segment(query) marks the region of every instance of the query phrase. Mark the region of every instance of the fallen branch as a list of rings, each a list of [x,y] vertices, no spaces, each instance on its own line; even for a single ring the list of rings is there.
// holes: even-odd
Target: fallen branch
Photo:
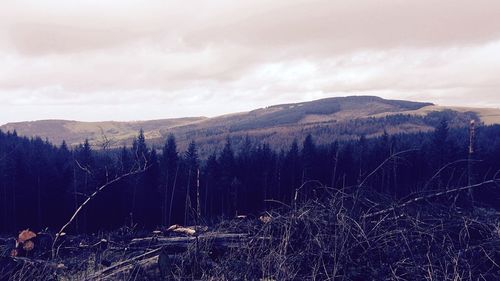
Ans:
[[[141,255],[135,257],[118,263],[112,266],[98,272],[85,279],[85,281],[96,280],[102,280],[108,277],[123,271],[126,268],[132,266],[136,262],[149,259],[158,257],[161,251],[162,251],[162,247],[160,247],[155,249]]]
[[[433,194],[417,197],[409,200],[403,203],[393,207],[372,213],[366,214],[361,217],[364,218],[370,218],[376,216],[385,214],[397,210],[395,209],[403,208],[411,204],[416,203],[421,201],[438,197],[445,195],[467,190],[480,187],[491,184],[496,184],[500,183],[500,179],[494,179],[486,181],[477,184],[471,185],[458,188],[439,192]]]
[[[155,247],[159,246],[170,247],[180,247],[186,249],[193,243],[197,241],[202,242],[206,241],[212,243],[213,246],[232,248],[240,246],[244,242],[248,241],[248,234],[225,234],[211,233],[209,234],[203,234],[196,237],[155,237],[139,238],[131,240],[130,246],[153,245]]]
[[[247,234],[210,233],[200,235],[197,237],[155,237],[137,238],[132,240],[129,247],[144,245],[154,248],[152,250],[132,258],[118,263],[100,271],[85,279],[86,281],[95,280],[102,280],[130,270],[137,264],[150,264],[152,261],[156,266],[158,258],[162,252],[172,255],[182,253],[188,250],[190,246],[197,242],[207,242],[211,247],[218,248],[239,248],[244,243],[249,241],[249,235]]]
[[[49,268],[54,270],[59,269],[63,269],[65,265],[58,263],[56,263],[48,261],[37,259],[22,257],[12,257],[10,258],[14,261],[23,263],[38,267],[44,267]]]

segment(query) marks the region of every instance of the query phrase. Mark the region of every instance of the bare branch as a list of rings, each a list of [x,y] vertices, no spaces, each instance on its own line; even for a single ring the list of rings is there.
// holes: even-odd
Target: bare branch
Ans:
[[[459,163],[472,161],[475,162],[481,162],[481,160],[474,160],[464,159],[460,159],[449,163],[440,168],[431,178],[426,184],[423,189],[423,190],[427,190],[428,187],[433,180],[438,176],[446,169],[450,166],[454,165]]]
[[[482,187],[486,185],[494,184],[498,186],[500,183],[500,179],[494,177],[494,179],[482,182],[482,183],[471,185],[449,190],[439,192],[428,195],[418,197],[408,200],[403,203],[393,207],[372,213],[366,214],[362,218],[368,218],[388,213],[397,210],[395,209],[403,208],[411,204],[419,202],[425,200],[438,197],[445,195],[454,193],[475,188]]]
[[[404,154],[411,152],[420,150],[418,149],[409,149],[407,150],[401,151],[391,155],[386,159],[363,180],[359,185],[359,187],[362,187],[368,179],[374,175],[379,170],[388,162],[394,158],[395,158],[403,154]]]
[[[71,224],[86,205],[95,197],[102,191],[109,186],[125,178],[138,174],[143,173],[148,167],[143,168],[145,169],[140,169],[117,177],[110,181],[108,181],[91,194],[78,208],[73,214],[72,216],[64,226],[62,226],[58,233],[56,235],[52,244],[52,253],[53,259],[56,255],[55,247],[58,239],[61,235]]]
[[[76,160],[74,160],[79,168],[85,172],[90,175],[92,175],[92,173],[88,168],[81,165],[78,160],[74,159]]]

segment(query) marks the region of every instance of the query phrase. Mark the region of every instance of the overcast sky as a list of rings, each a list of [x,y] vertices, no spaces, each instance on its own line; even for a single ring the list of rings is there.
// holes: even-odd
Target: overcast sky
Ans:
[[[307,0],[201,0],[191,1],[149,0],[60,0],[0,1],[0,123],[38,119],[109,120],[135,120],[190,116],[210,116],[253,109],[279,103],[298,102],[327,97],[353,95],[377,95],[382,97],[432,102],[445,105],[500,107],[500,0],[327,0],[323,1]]]

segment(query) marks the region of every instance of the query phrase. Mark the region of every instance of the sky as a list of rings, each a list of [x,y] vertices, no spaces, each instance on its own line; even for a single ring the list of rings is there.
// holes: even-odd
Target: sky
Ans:
[[[86,121],[115,120],[141,120],[193,116],[210,116],[250,110],[275,104],[306,101],[329,97],[355,95],[377,95],[385,98],[432,102],[443,105],[486,107],[500,107],[500,0],[284,0],[87,0],[83,1],[69,0],[0,0],[0,124],[18,121],[48,119],[66,119]]]

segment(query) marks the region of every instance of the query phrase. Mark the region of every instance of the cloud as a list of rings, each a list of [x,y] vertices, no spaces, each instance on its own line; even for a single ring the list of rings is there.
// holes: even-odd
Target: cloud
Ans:
[[[201,115],[215,115],[285,102],[301,101],[324,97],[357,94],[372,94],[384,97],[431,101],[444,104],[492,106],[499,107],[498,94],[500,87],[497,78],[500,68],[500,3],[494,0],[466,0],[418,1],[388,0],[374,1],[300,0],[252,1],[204,0],[188,3],[179,0],[65,1],[48,0],[34,1],[20,0],[3,4],[0,13],[0,112],[0,123],[22,119],[63,118],[89,120],[112,119],[119,120]]]

